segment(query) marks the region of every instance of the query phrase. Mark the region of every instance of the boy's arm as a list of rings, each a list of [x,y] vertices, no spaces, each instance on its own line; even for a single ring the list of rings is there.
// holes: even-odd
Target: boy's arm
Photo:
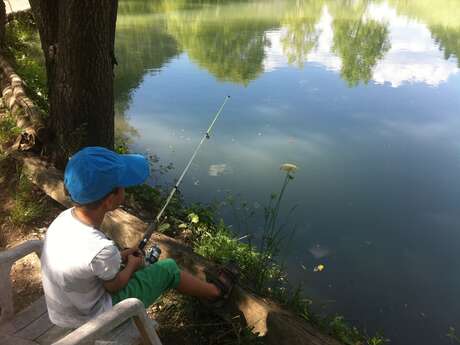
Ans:
[[[124,269],[117,273],[114,279],[108,281],[104,281],[104,288],[110,293],[115,293],[121,289],[126,286],[132,275],[135,272],[143,265],[143,256],[128,255],[127,259],[127,263]]]
[[[120,271],[120,265],[122,261],[122,254],[115,245],[110,245],[103,248],[92,261],[90,265],[94,274],[102,280],[104,288],[110,293],[114,293],[118,291],[126,285],[134,272],[143,265],[144,260],[143,255],[135,256],[136,250],[130,250],[123,253],[126,258],[126,267]]]

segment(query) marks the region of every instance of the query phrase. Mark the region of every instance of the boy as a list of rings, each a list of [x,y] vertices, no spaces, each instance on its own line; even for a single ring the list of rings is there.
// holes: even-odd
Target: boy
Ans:
[[[161,260],[151,266],[143,267],[143,256],[136,247],[119,251],[114,242],[107,238],[100,230],[100,226],[106,213],[115,209],[124,201],[124,188],[140,184],[146,181],[149,175],[148,161],[142,156],[130,154],[122,155],[101,147],[87,147],[71,157],[65,169],[64,180],[65,186],[75,206],[62,212],[52,223],[47,232],[41,259],[43,287],[50,319],[57,326],[75,328],[110,308],[121,300],[132,297],[140,299],[146,307],[153,303],[162,293],[175,287],[179,292],[200,298],[206,301],[217,301],[228,296],[233,284],[234,276],[228,271],[223,270],[213,283],[205,282],[180,269],[173,259]],[[126,265],[120,270],[122,261]]]

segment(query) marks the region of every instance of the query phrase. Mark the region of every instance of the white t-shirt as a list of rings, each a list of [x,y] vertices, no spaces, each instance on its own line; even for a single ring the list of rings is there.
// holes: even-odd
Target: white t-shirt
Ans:
[[[104,288],[103,281],[114,279],[120,268],[121,259],[120,253],[114,242],[110,240],[99,230],[84,224],[74,217],[72,209],[68,209],[60,214],[51,224],[47,232],[41,257],[42,281],[50,320],[55,324],[61,327],[77,327],[99,314],[111,308],[112,304],[111,296]]]

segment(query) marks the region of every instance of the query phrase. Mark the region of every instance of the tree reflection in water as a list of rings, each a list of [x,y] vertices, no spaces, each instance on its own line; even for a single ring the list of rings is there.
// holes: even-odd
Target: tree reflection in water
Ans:
[[[373,70],[379,60],[383,59],[390,48],[388,23],[371,19],[368,14],[370,6],[382,1],[360,0],[356,1],[338,0],[299,0],[246,2],[225,0],[218,1],[176,0],[149,2],[141,0],[122,1],[119,6],[119,16],[117,26],[117,57],[123,62],[117,71],[116,93],[119,99],[127,92],[137,87],[146,71],[159,70],[166,62],[183,51],[187,53],[191,60],[219,80],[245,85],[256,79],[263,73],[266,50],[272,43],[266,34],[271,31],[282,30],[281,46],[288,63],[300,67],[309,61],[308,55],[317,48],[320,32],[317,25],[325,9],[332,15],[333,45],[332,50],[341,60],[341,77],[351,86],[369,82],[372,78]],[[389,3],[399,13],[426,23],[447,59],[460,54],[460,35],[459,8],[450,1],[443,1],[435,6],[428,0],[413,2],[394,0]]]

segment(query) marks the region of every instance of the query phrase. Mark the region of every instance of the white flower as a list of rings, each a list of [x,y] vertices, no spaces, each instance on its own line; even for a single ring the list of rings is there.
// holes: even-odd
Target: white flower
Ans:
[[[299,168],[294,164],[289,163],[285,163],[280,166],[280,170],[284,171],[288,173],[293,173]]]

